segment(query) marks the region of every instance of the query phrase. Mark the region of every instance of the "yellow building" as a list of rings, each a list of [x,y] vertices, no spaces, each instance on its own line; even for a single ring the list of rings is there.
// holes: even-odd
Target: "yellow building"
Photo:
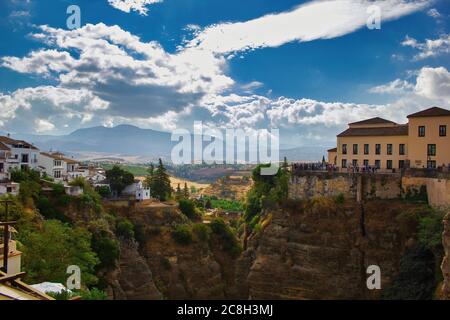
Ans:
[[[446,130],[450,125],[450,111],[442,108],[433,107],[408,116],[409,124],[400,124],[377,117],[349,124],[349,128],[337,136],[337,146],[336,165],[341,168],[360,167],[376,167],[382,170],[389,170],[409,167],[414,168],[421,168],[443,166],[447,168],[450,164],[450,140]],[[329,158],[334,154],[329,150]]]

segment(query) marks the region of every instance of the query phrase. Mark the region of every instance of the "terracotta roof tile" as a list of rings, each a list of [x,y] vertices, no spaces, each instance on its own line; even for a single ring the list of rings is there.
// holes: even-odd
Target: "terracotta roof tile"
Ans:
[[[379,117],[376,117],[352,123],[349,123],[349,125],[356,125],[375,124],[396,124],[396,123]]]

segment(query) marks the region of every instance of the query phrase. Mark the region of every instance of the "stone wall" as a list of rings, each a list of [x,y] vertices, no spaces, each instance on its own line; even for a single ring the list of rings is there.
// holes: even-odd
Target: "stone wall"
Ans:
[[[315,172],[307,172],[291,177],[289,185],[289,199],[310,199],[318,197],[335,197],[341,195],[348,199],[356,199],[357,201],[373,199],[390,199],[414,197],[427,196],[428,203],[432,206],[442,208],[450,207],[450,179],[421,176],[400,176],[400,174],[366,174],[362,173],[358,174]]]
[[[307,172],[306,173],[292,177],[289,184],[289,197],[292,199],[309,199],[317,197],[335,197],[342,194],[345,198],[354,199],[371,199],[375,198],[384,199],[391,199],[401,197],[401,179],[399,175],[387,174],[355,174],[335,173]]]

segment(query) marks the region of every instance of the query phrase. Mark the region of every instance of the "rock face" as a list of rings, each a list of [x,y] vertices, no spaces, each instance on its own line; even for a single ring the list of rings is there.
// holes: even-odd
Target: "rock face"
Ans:
[[[157,300],[162,299],[162,295],[155,286],[152,273],[145,261],[139,253],[137,245],[135,242],[127,241],[121,241],[119,264],[118,268],[111,275],[110,284],[111,282],[110,295],[116,300]]]
[[[448,213],[444,220],[443,245],[445,254],[441,267],[443,276],[444,277],[442,289],[442,299],[450,300],[450,213]]]
[[[236,296],[234,285],[234,263],[236,259],[227,254],[213,238],[210,243],[194,238],[193,242],[185,245],[176,243],[171,235],[174,226],[183,223],[191,223],[175,208],[135,207],[132,212],[121,212],[138,227],[137,237],[140,243],[139,251],[130,251],[133,255],[137,253],[140,257],[129,262],[126,255],[121,258],[121,267],[122,273],[118,278],[119,283],[117,293],[124,291],[124,296],[129,299],[135,297],[153,299],[162,297],[166,299],[224,299]],[[151,286],[150,282],[154,283],[155,288]]]
[[[271,212],[266,218],[270,216],[271,221],[260,233],[249,240],[247,249],[239,260],[237,268],[237,282],[241,284],[240,289],[241,297],[248,297],[254,299],[369,299],[378,297],[383,288],[386,288],[398,271],[400,258],[408,247],[414,245],[415,240],[408,235],[414,234],[414,230],[408,230],[407,224],[398,222],[400,214],[408,210],[408,204],[379,200],[366,203],[363,207],[354,202],[338,205],[331,199],[316,200],[291,202],[290,207]],[[367,290],[366,280],[369,276],[366,272],[369,265],[378,265],[381,269],[381,290]]]

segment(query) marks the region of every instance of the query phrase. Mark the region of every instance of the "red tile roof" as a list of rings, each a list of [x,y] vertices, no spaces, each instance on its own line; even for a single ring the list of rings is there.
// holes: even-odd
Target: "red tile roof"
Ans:
[[[432,107],[427,109],[408,115],[407,118],[420,117],[425,117],[444,116],[450,116],[450,111],[442,108],[436,107]]]
[[[337,152],[337,147],[327,150],[329,152]]]

